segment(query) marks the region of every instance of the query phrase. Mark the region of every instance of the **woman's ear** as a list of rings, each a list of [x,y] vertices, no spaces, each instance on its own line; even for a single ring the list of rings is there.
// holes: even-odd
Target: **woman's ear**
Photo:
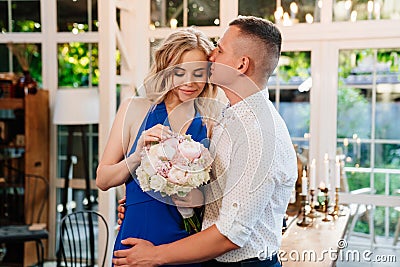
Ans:
[[[241,74],[245,74],[247,71],[249,67],[250,61],[249,57],[245,56],[242,56],[240,59],[240,60],[239,64],[237,68],[238,70]]]

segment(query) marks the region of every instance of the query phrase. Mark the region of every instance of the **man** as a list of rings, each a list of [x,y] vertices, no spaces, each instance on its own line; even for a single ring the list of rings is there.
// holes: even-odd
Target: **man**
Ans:
[[[155,266],[201,262],[206,266],[280,266],[276,256],[281,243],[281,230],[283,217],[297,177],[296,156],[285,124],[269,100],[266,87],[268,79],[277,65],[281,47],[281,35],[278,29],[268,21],[253,17],[239,17],[231,22],[210,59],[213,63],[211,81],[222,87],[231,105],[225,110],[220,122],[213,130],[211,150],[215,150],[215,159],[212,167],[214,180],[205,190],[206,204],[202,232],[172,243],[155,246],[148,241],[132,238],[123,241],[124,245],[133,246],[129,249],[115,252],[113,262],[117,266]]]

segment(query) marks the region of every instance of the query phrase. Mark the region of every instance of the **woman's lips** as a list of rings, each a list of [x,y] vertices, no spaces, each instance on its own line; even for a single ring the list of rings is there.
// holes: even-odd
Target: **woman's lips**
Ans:
[[[193,90],[179,89],[182,93],[189,95],[194,93],[198,90]]]

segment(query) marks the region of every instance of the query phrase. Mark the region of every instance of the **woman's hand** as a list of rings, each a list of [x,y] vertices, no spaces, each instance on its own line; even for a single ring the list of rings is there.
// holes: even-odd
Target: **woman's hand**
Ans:
[[[177,207],[188,207],[193,208],[202,206],[204,203],[204,197],[203,192],[196,188],[190,191],[185,197],[180,197],[175,195],[171,197],[173,201]]]
[[[157,124],[151,128],[142,132],[141,135],[138,140],[135,152],[130,155],[130,156],[126,158],[126,163],[131,174],[134,172],[141,161],[141,152],[143,149],[143,147],[148,145],[152,142],[157,142],[170,137],[172,136],[172,132],[168,126],[160,125],[162,124]]]
[[[120,229],[120,225],[121,225],[124,218],[125,210],[126,197],[125,195],[122,199],[118,200],[118,204],[119,204],[117,208],[118,214],[118,218],[117,223],[119,226],[118,225],[118,230]]]
[[[157,124],[151,128],[142,132],[140,137],[137,143],[136,151],[140,152],[143,148],[145,146],[151,143],[152,142],[158,142],[164,139],[168,138],[172,136],[172,132],[170,128],[161,124]]]

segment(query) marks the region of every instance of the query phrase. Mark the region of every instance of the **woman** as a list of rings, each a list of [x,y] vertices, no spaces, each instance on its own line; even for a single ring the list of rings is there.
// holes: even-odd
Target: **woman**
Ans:
[[[175,206],[168,204],[168,200],[158,199],[151,195],[142,191],[135,178],[135,171],[140,163],[140,154],[143,146],[171,135],[173,131],[183,133],[190,134],[194,140],[200,142],[206,139],[210,134],[211,124],[209,118],[214,118],[215,110],[212,99],[217,95],[216,87],[208,83],[208,64],[207,60],[214,47],[204,34],[193,28],[179,30],[172,33],[154,53],[154,61],[150,72],[145,81],[147,98],[134,98],[123,102],[118,111],[104,153],[97,170],[96,184],[102,191],[126,183],[126,204],[125,217],[118,234],[114,250],[127,249],[120,241],[129,237],[137,237],[148,240],[157,245],[172,242],[189,235],[182,227],[182,217]],[[191,197],[198,198],[201,192],[194,189]],[[194,263],[186,266],[200,266]]]

